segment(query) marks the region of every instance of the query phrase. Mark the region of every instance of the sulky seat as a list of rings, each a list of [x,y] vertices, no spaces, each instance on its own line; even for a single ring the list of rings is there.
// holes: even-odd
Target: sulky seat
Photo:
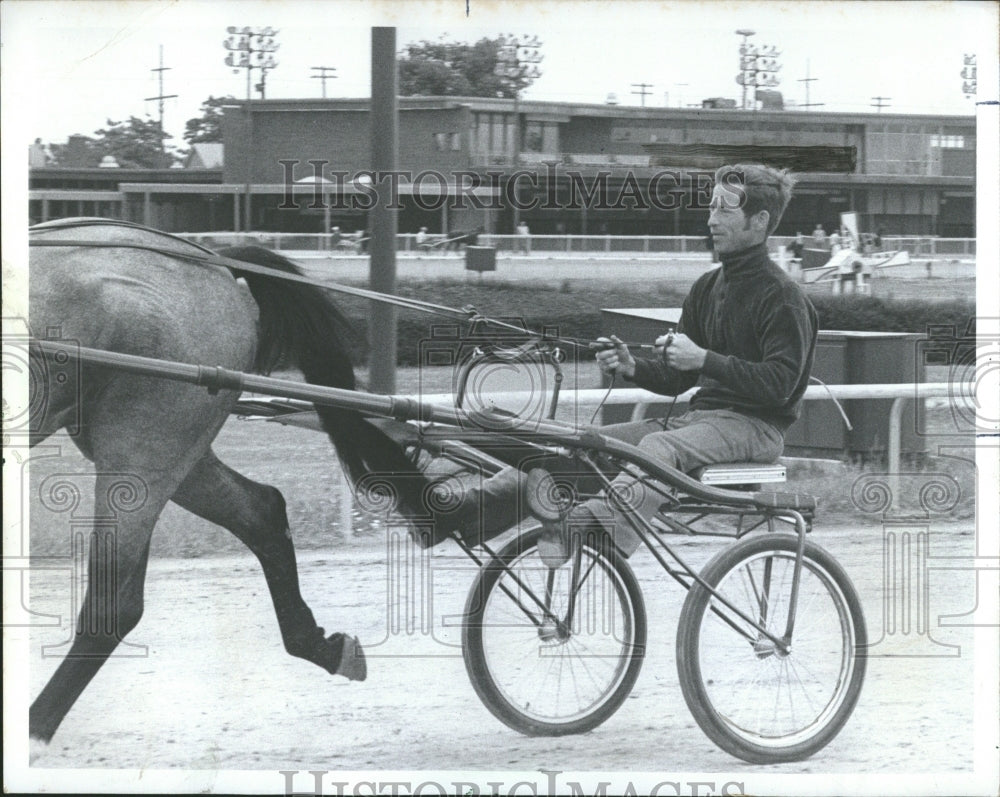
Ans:
[[[781,483],[786,481],[786,468],[784,464],[773,463],[736,462],[709,465],[700,467],[691,472],[691,476],[704,484],[716,486],[757,485],[768,483]]]

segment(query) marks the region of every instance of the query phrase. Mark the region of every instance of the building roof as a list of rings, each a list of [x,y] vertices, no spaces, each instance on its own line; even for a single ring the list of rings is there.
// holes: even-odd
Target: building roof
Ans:
[[[788,105],[783,109],[769,109],[749,111],[736,108],[670,107],[644,107],[563,101],[543,101],[521,98],[518,111],[531,119],[537,115],[552,117],[552,121],[567,121],[574,116],[598,118],[702,121],[709,119],[738,124],[744,124],[755,119],[759,121],[798,122],[808,124],[914,123],[919,120],[931,120],[941,123],[975,124],[975,114],[964,115],[923,113],[821,111]],[[516,104],[513,99],[499,98],[451,96],[399,96],[398,111],[454,110],[463,109],[484,112],[511,112]],[[255,100],[252,104],[254,113],[295,111],[302,112],[366,112],[370,110],[371,98],[292,99]],[[243,107],[244,101],[232,100],[231,108]]]
[[[184,162],[184,169],[222,169],[224,162],[224,147],[223,143],[204,142],[192,144],[190,152]]]

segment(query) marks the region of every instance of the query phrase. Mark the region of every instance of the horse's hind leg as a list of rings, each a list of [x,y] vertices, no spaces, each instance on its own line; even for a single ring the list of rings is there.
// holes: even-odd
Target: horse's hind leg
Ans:
[[[282,495],[276,488],[252,481],[220,462],[210,450],[196,465],[174,495],[173,500],[182,507],[229,530],[250,548],[260,562],[271,595],[284,645],[290,654],[310,661],[335,674],[340,674],[352,680],[364,680],[366,673],[363,654],[355,639],[336,633],[327,638],[300,593],[295,554]]]

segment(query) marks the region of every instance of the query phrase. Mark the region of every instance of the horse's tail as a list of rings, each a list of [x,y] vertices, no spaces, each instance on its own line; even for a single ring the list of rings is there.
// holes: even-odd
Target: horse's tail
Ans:
[[[268,373],[281,361],[297,363],[309,383],[353,390],[356,385],[353,367],[343,341],[344,333],[351,333],[351,325],[325,292],[320,288],[234,268],[234,275],[245,279],[260,310],[258,349],[254,366],[258,372]],[[355,485],[367,474],[378,473],[394,488],[398,497],[397,509],[414,518],[424,510],[422,498],[426,480],[395,442],[356,411],[316,404],[316,409],[324,429],[330,437],[349,477]],[[284,256],[258,246],[237,246],[220,250],[220,255],[300,276],[302,271]]]

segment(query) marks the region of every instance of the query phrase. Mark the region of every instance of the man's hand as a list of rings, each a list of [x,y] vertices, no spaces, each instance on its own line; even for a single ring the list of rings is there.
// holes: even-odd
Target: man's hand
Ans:
[[[608,375],[619,373],[629,378],[633,377],[635,373],[635,361],[626,345],[616,336],[612,335],[608,338],[602,337],[597,339],[596,343],[606,346],[598,350],[596,354],[596,361],[603,374]]]
[[[707,350],[696,345],[689,337],[681,333],[672,333],[656,338],[655,347],[662,352],[663,361],[669,366],[682,371],[699,370],[703,367]]]

